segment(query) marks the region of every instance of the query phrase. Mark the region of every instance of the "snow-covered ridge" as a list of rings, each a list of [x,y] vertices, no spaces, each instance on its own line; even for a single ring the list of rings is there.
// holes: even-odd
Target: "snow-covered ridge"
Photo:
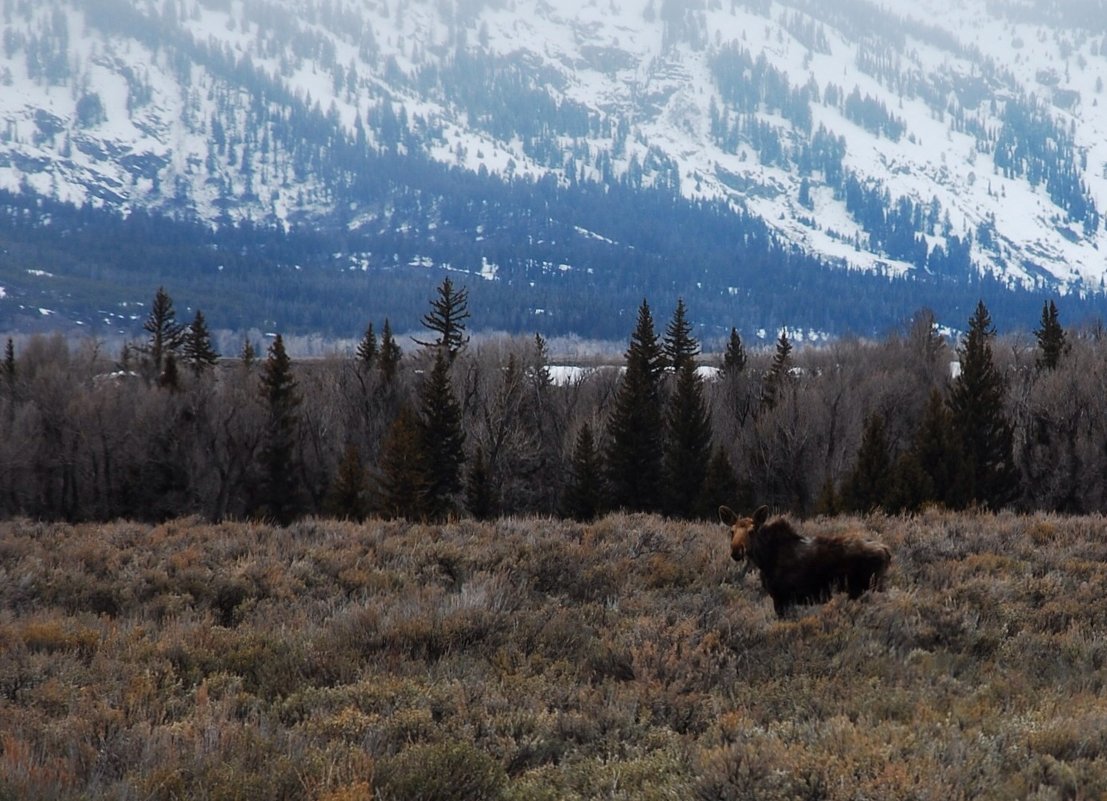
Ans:
[[[897,273],[954,269],[959,258],[1026,284],[1099,287],[1104,279],[1107,195],[1107,32],[1022,19],[1016,4],[977,0],[788,0],[134,0],[46,0],[32,4],[4,0],[0,72],[0,187],[121,208],[151,207],[216,222],[245,217],[287,225],[337,214],[353,226],[369,223],[358,208],[337,208],[337,183],[358,168],[355,162],[319,167],[336,149],[306,136],[330,136],[318,121],[363,148],[399,154],[419,150],[444,163],[504,175],[668,186],[690,198],[722,198],[759,216],[788,241],[850,268]],[[903,210],[911,231],[868,207],[873,196]],[[817,147],[829,141],[842,152],[828,156]]]

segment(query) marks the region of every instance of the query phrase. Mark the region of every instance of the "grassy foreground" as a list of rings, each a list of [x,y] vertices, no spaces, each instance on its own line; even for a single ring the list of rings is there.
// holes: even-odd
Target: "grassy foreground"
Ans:
[[[635,799],[1058,799],[1107,798],[1107,526],[1102,518],[927,513],[917,518],[834,519],[807,524],[827,531],[862,524],[894,549],[888,591],[854,603],[842,598],[778,621],[755,579],[729,560],[723,527],[616,514],[588,526],[541,519],[443,525],[306,521],[284,530],[255,523],[63,526],[20,521],[0,523],[0,799]]]

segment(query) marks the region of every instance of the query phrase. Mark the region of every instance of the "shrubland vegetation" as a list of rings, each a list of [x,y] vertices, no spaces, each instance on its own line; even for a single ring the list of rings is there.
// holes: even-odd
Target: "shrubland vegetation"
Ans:
[[[404,353],[387,319],[367,326],[356,353],[296,363],[277,335],[264,351],[247,340],[237,356],[216,354],[202,312],[178,322],[169,293],[159,289],[145,321],[144,334],[114,359],[91,338],[73,344],[56,336],[8,342],[0,376],[0,515],[69,520],[162,520],[193,514],[208,520],[257,519],[286,523],[305,515],[423,519],[533,514],[588,519],[609,510],[660,512],[675,518],[711,518],[722,502],[740,510],[762,502],[801,516],[848,511],[914,511],[928,505],[1101,513],[1107,505],[1107,415],[1100,401],[1107,376],[1107,353],[1100,328],[1066,331],[1053,304],[1046,304],[1034,335],[996,337],[987,308],[980,302],[959,342],[940,337],[927,311],[884,340],[841,340],[819,348],[795,348],[784,331],[772,351],[748,351],[734,329],[722,355],[703,356],[688,309],[680,301],[663,327],[643,300],[622,365],[594,368],[567,382],[555,382],[545,341],[539,336],[470,342],[468,289],[442,282],[423,321],[428,334]]]
[[[824,518],[805,524],[810,532],[864,526],[895,553],[886,591],[776,617],[755,576],[730,561],[723,526],[617,513],[590,523],[522,518],[433,524],[305,519],[284,527],[242,522],[208,524],[191,517],[161,524],[0,522],[0,794],[2,799],[465,799],[922,799],[1099,798],[1107,794],[1107,712],[1104,703],[1106,552],[1102,518],[930,511],[912,517]]]

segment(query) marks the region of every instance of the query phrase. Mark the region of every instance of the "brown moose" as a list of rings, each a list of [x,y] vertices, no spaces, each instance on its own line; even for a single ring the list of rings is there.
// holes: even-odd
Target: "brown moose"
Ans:
[[[803,536],[783,517],[768,518],[768,506],[760,506],[751,517],[740,517],[725,505],[718,510],[721,521],[731,529],[731,556],[736,561],[746,560],[759,569],[763,589],[771,596],[776,614],[783,615],[792,605],[823,603],[836,591],[845,591],[855,600],[868,590],[880,590],[891,559],[890,550],[882,544],[865,540],[854,534]]]

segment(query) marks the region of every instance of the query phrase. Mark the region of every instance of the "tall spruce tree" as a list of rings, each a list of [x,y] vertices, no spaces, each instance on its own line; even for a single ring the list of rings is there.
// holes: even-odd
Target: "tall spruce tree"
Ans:
[[[326,500],[327,511],[330,515],[342,519],[361,521],[367,516],[369,509],[369,490],[367,476],[357,447],[351,443],[345,449]]]
[[[244,367],[248,370],[252,367],[257,357],[257,352],[254,345],[246,336],[243,340],[243,344],[240,353],[240,359]]]
[[[675,517],[688,518],[696,514],[696,504],[702,491],[710,457],[712,433],[710,419],[704,399],[702,380],[692,359],[682,360],[675,388],[668,402],[666,413],[666,429],[664,459],[665,495],[665,512]]]
[[[578,432],[571,456],[569,474],[564,490],[561,503],[562,514],[575,520],[586,521],[594,519],[602,509],[603,499],[603,487],[602,466],[599,454],[596,449],[592,427],[586,422]]]
[[[614,400],[614,406],[608,425],[608,437],[605,452],[606,475],[612,507],[633,511],[654,511],[660,508],[662,493],[663,424],[661,406],[661,378],[664,367],[664,358],[647,301],[643,300],[639,309],[637,323],[625,356],[626,368]]]
[[[725,505],[734,510],[751,507],[751,500],[740,485],[737,475],[723,447],[716,447],[708,464],[700,496],[697,500],[695,514],[696,518],[716,520],[720,506]]]
[[[963,509],[971,500],[971,478],[964,447],[959,437],[949,405],[939,390],[933,389],[928,399],[910,448],[897,462],[892,490],[895,508],[911,510],[917,509],[927,503],[937,503],[952,509]]]
[[[427,478],[426,513],[429,518],[438,519],[446,516],[453,507],[453,496],[461,487],[461,468],[465,458],[461,408],[453,390],[448,349],[444,347],[436,350],[434,364],[420,391],[420,435]]]
[[[174,392],[180,389],[180,375],[178,370],[176,357],[173,351],[170,351],[165,354],[163,361],[163,368],[157,380],[157,384],[160,388],[167,389]]]
[[[779,399],[781,391],[790,379],[790,372],[792,364],[791,355],[793,347],[788,338],[786,330],[782,330],[777,342],[775,354],[769,370],[763,382],[762,389],[762,404],[767,408],[773,408]]]
[[[161,376],[164,366],[164,360],[166,352],[177,352],[183,341],[185,327],[177,322],[172,300],[163,287],[158,288],[150,311],[142,326],[148,335],[146,340],[138,349],[148,357],[150,366],[150,376],[155,379]]]
[[[684,300],[679,298],[673,316],[667,327],[663,340],[663,350],[667,366],[671,368],[674,373],[679,373],[685,362],[693,362],[700,353],[699,343],[692,335],[692,326],[688,321]]]
[[[372,322],[370,322],[357,348],[356,357],[359,364],[364,368],[368,369],[373,367],[378,355],[378,345]]]
[[[260,382],[260,389],[267,408],[267,419],[260,450],[261,496],[261,514],[285,526],[302,511],[301,487],[297,474],[297,460],[296,453],[299,422],[299,408],[301,401],[296,380],[280,333],[269,347]]]
[[[378,467],[379,471],[377,505],[383,515],[389,518],[422,519],[428,516],[425,501],[427,490],[427,472],[419,418],[411,406],[405,403],[400,409],[388,430],[382,443]]]
[[[737,374],[743,371],[747,363],[747,355],[740,336],[736,328],[732,327],[723,357],[722,368],[726,374]]]
[[[1059,314],[1054,301],[1051,300],[1044,304],[1039,328],[1035,330],[1035,334],[1039,349],[1036,362],[1039,369],[1052,370],[1056,368],[1069,349],[1066,333],[1059,320]]]
[[[396,377],[402,357],[402,350],[394,338],[389,320],[386,318],[382,327],[380,348],[378,356],[378,363],[385,383],[390,384]]]
[[[949,404],[955,430],[964,447],[970,479],[970,498],[991,508],[1000,508],[1013,498],[1017,485],[1017,475],[1013,459],[1013,431],[1004,409],[1006,390],[1004,378],[994,363],[991,344],[995,334],[987,308],[981,300],[970,319],[967,333],[959,348],[960,372],[953,382],[949,397]]]
[[[846,511],[869,512],[879,508],[886,508],[891,487],[891,475],[892,461],[883,418],[880,414],[873,414],[866,421],[856,463],[843,482],[837,501],[838,508]]]
[[[4,360],[1,368],[3,378],[9,389],[14,382],[17,369],[16,364],[14,343],[12,338],[8,337],[6,341]]]
[[[476,449],[465,478],[465,497],[466,507],[471,515],[478,520],[486,520],[492,517],[494,513],[494,502],[492,481],[482,446],[478,445]]]
[[[195,376],[206,370],[214,366],[218,361],[219,355],[213,347],[204,317],[201,311],[197,310],[193,320],[183,334],[181,351],[182,357]]]
[[[466,327],[465,322],[470,316],[468,309],[468,288],[455,289],[451,280],[447,275],[437,289],[437,297],[431,301],[431,309],[422,319],[423,325],[438,336],[432,341],[415,340],[421,346],[439,349],[445,348],[451,363],[470,338],[465,334]]]

